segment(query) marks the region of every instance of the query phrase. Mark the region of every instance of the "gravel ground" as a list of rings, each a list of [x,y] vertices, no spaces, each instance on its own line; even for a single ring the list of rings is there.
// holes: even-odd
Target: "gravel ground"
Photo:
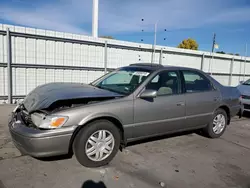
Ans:
[[[14,147],[11,141],[7,126],[8,115],[14,106],[6,105],[0,105],[0,188],[42,188],[46,187],[55,188],[86,188],[90,187],[95,188],[113,188],[122,187],[130,188],[137,187],[141,188],[158,187],[179,188],[188,187],[216,187],[249,188],[250,184],[250,123],[249,118],[235,119],[221,138],[217,139],[209,139],[193,133],[178,135],[174,135],[154,140],[149,140],[142,143],[133,143],[122,152],[119,152],[112,162],[108,166],[95,169],[89,169],[81,166],[76,160],[74,156],[71,158],[52,158],[48,160],[40,160],[27,156],[21,156],[20,152]]]

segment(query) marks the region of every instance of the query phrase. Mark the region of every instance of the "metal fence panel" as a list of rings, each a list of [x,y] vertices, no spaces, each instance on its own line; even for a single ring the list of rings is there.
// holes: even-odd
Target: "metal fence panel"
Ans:
[[[146,44],[98,38],[87,36],[53,31],[0,24],[0,83],[0,100],[8,95],[7,58],[7,44],[6,29],[10,27],[11,35],[12,78],[14,99],[26,94],[39,85],[51,82],[76,82],[89,83],[101,76],[108,70],[138,62],[151,62],[153,49],[151,44]],[[224,85],[228,85],[237,86],[240,80],[245,80],[250,77],[250,58],[246,58],[246,65],[245,62],[245,57],[234,57],[230,55],[214,54],[213,59],[210,52],[195,51],[168,47],[164,46],[156,46],[156,52],[154,58],[154,63],[161,63],[165,65],[183,66],[201,69],[206,72],[212,71],[214,78]]]
[[[214,78],[219,82],[224,85],[228,85],[229,75],[228,76],[220,75],[213,75]]]
[[[228,74],[230,73],[230,69],[231,59],[220,59],[216,57],[212,58],[205,58],[204,63],[204,71],[209,72],[212,70],[212,72],[219,73],[228,73]]]
[[[6,68],[2,67],[0,67],[0,84],[1,82],[0,87],[0,95],[7,95],[6,90],[6,86],[5,88],[6,84]]]
[[[245,66],[245,71],[243,66],[243,74],[248,74],[249,76],[250,72],[250,63],[246,63]]]
[[[164,53],[163,56],[162,64],[164,65],[181,66],[195,68],[199,69],[201,65],[201,57],[197,56],[189,56],[185,55]]]
[[[27,84],[26,82],[27,86],[27,92],[26,94],[33,90],[37,85],[37,69],[29,68],[26,70]]]
[[[234,74],[242,74],[243,73],[243,69],[241,68],[244,66],[242,66],[244,62],[242,61],[234,60],[232,72]]]

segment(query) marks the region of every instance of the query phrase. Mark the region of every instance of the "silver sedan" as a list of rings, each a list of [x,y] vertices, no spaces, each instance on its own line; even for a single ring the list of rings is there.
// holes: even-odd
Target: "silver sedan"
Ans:
[[[241,94],[241,99],[243,106],[243,110],[249,112],[250,112],[250,79],[246,81],[241,83],[238,87],[239,90]]]
[[[199,70],[189,68],[164,66],[155,64],[145,64],[141,63],[119,68],[98,79],[90,84],[64,83],[51,83],[39,86],[27,95],[23,102],[13,112],[9,124],[9,129],[14,143],[19,150],[34,157],[46,157],[70,153],[74,153],[80,164],[89,167],[97,167],[109,163],[120,149],[126,147],[127,143],[137,140],[181,131],[201,129],[209,138],[218,138],[224,133],[232,117],[241,113],[240,93],[236,87],[227,87],[223,86],[207,74]]]

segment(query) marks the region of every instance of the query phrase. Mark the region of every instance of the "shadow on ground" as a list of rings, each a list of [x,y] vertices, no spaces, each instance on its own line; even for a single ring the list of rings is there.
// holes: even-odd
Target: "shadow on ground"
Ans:
[[[72,158],[73,154],[71,153],[69,154],[64,155],[49,157],[39,158],[35,158],[41,161],[46,162],[57,161],[64,160]]]
[[[244,112],[243,115],[243,117],[248,118],[250,118],[250,112]]]
[[[187,136],[193,136],[194,133],[200,136],[205,137],[206,137],[201,130],[191,130],[193,131],[188,131],[176,133],[164,135],[162,136],[158,136],[147,138],[129,143],[128,144],[127,146],[130,146],[142,144],[149,142],[155,141],[162,140],[170,138],[179,137],[186,135]]]
[[[107,188],[105,184],[101,181],[97,183],[95,183],[95,182],[91,180],[88,180],[83,183],[81,188]]]

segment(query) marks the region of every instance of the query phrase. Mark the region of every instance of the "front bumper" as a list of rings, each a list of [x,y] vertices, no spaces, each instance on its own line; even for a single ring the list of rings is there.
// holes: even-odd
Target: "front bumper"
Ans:
[[[245,111],[250,112],[250,99],[241,99],[241,101],[243,105],[243,111]]]
[[[17,148],[22,153],[27,154],[34,157],[47,157],[60,155],[67,154],[69,151],[70,141],[73,133],[76,127],[68,127],[55,130],[43,130],[26,126],[22,120],[20,113],[13,112],[9,121],[9,129],[13,142]]]

